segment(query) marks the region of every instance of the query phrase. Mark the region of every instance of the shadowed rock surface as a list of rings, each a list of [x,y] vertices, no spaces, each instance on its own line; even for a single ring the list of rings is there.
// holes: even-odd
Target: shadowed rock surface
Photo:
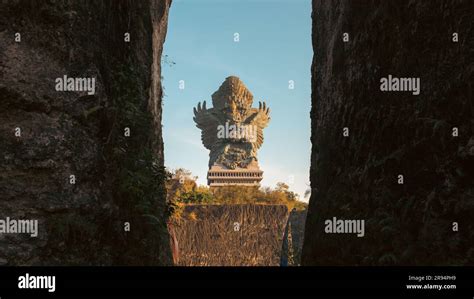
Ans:
[[[473,48],[472,1],[332,1],[313,1],[313,41],[314,55],[312,69],[312,159],[310,176],[312,189],[303,252],[303,265],[465,265],[474,263],[474,225],[471,218],[474,213],[474,157]],[[421,93],[417,97],[408,92],[380,92],[380,78],[390,75],[401,77],[419,77],[421,81]],[[361,238],[347,234],[325,234],[324,220],[333,218],[365,220],[365,237]],[[452,32],[459,32],[459,43],[452,43]],[[350,41],[343,44],[342,35],[345,31],[350,34]],[[459,137],[452,137],[452,127],[459,127]],[[399,185],[396,179],[399,174],[404,175],[404,185]],[[343,138],[343,127],[349,127],[350,137]],[[453,232],[453,222],[459,223],[459,232]]]
[[[179,253],[179,260],[177,264],[181,266],[279,266],[283,235],[288,216],[288,208],[283,205],[258,205],[254,204],[242,205],[186,205],[180,219],[173,224],[174,229],[178,243]]]
[[[297,266],[301,265],[301,256],[304,238],[306,218],[307,214],[307,210],[298,211],[293,209],[290,214],[288,220],[285,230],[283,241],[282,251],[281,256],[281,260],[280,264],[283,266]]]
[[[147,191],[150,187],[137,184],[133,197],[122,174],[125,169],[134,170],[115,154],[124,151],[129,157],[141,162],[138,149],[152,151],[158,170],[163,164],[163,148],[161,132],[161,97],[160,62],[170,0],[126,1],[11,1],[0,2],[0,219],[39,219],[39,238],[13,234],[0,234],[0,265],[53,265],[170,264],[167,232],[163,223],[157,232],[155,226],[142,216],[143,211],[149,211],[165,222],[165,196],[159,192],[140,209],[127,200]],[[84,92],[55,92],[55,79],[64,75],[71,77],[96,77],[96,95],[88,95]],[[134,105],[136,114],[148,120],[142,123],[129,122],[124,104]],[[130,127],[132,134],[129,141],[122,139],[124,126]],[[130,222],[132,231],[124,233],[124,221]],[[124,32],[130,32],[131,43],[124,43]],[[21,127],[21,139],[14,136],[15,127]],[[70,174],[76,175],[76,185],[69,184]],[[15,43],[15,32],[21,33],[21,43]],[[145,161],[142,168],[151,169],[151,163]],[[155,181],[157,186],[163,183],[161,178]]]

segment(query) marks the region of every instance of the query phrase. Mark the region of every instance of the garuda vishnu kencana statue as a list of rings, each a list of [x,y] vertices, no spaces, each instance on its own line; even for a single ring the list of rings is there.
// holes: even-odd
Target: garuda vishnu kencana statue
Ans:
[[[210,186],[233,185],[258,185],[262,178],[263,173],[259,168],[257,161],[257,151],[263,144],[263,129],[268,125],[270,118],[270,110],[263,101],[259,103],[259,108],[252,108],[253,96],[240,79],[234,76],[229,76],[222,84],[216,92],[212,94],[213,108],[206,108],[206,102],[200,103],[194,109],[194,120],[201,131],[201,137],[203,144],[210,152],[208,182]]]

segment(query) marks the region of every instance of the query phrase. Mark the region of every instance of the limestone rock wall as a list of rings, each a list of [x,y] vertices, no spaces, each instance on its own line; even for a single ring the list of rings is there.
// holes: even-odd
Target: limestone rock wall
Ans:
[[[180,219],[172,224],[177,239],[179,255],[177,265],[184,266],[280,266],[280,257],[285,226],[288,218],[288,208],[283,205],[264,205],[249,204],[245,205],[186,205]]]
[[[314,57],[312,67],[312,144],[311,181],[312,193],[307,220],[302,265],[465,265],[474,263],[474,165],[473,34],[471,1],[373,1],[313,0],[313,39]],[[421,93],[417,97],[408,92],[381,92],[379,79],[390,75],[402,77],[419,77],[421,81]],[[324,220],[333,218],[365,220],[365,237],[359,238],[352,234],[325,234]],[[344,43],[342,39],[344,31],[349,33],[351,41]],[[453,126],[459,128],[459,137],[452,137]],[[350,137],[343,137],[343,127],[349,127]],[[398,174],[404,175],[404,184],[399,185],[397,179]],[[454,31],[460,35],[457,44],[452,41]],[[459,231],[453,231],[453,222],[459,223]]]
[[[117,84],[122,65],[131,65],[139,76],[129,78],[134,89],[130,93],[138,102],[138,109],[152,118],[152,133],[134,139],[134,143],[155,152],[159,166],[163,164],[163,147],[161,133],[161,97],[160,62],[170,0],[120,1],[105,0],[97,1],[44,1],[9,0],[0,2],[0,219],[39,219],[39,238],[32,238],[22,235],[0,234],[0,265],[137,264],[166,264],[170,262],[166,231],[162,229],[156,237],[147,233],[151,223],[129,214],[116,179],[120,164],[111,153],[121,148],[119,139],[111,149],[114,137],[124,128],[115,128],[121,117],[116,99],[124,92]],[[56,92],[54,79],[64,76],[76,77],[96,77],[96,95],[88,95],[84,92]],[[153,210],[164,214],[164,194],[156,194]],[[165,247],[149,249],[138,240],[154,239]],[[130,221],[132,226],[129,233],[124,233],[124,221]],[[130,32],[131,43],[124,43],[124,32]],[[70,174],[76,175],[76,185],[69,184]],[[14,135],[16,126],[21,128],[21,139]],[[21,42],[16,43],[14,39],[17,32],[21,34]],[[138,130],[132,122],[133,137]],[[113,171],[110,166],[113,162],[116,167]],[[142,252],[140,257],[133,252]]]
[[[280,265],[283,266],[297,266],[301,265],[301,256],[304,239],[305,227],[307,212],[307,210],[298,211],[294,210],[290,212],[287,224],[286,225],[282,249]]]

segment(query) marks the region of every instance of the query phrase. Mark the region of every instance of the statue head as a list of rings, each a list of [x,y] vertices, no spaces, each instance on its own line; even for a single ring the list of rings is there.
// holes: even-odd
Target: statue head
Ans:
[[[248,113],[251,108],[253,101],[253,96],[240,79],[234,75],[226,78],[217,91],[212,94],[213,107],[218,110],[223,112],[229,120],[231,120],[237,123],[241,122]]]

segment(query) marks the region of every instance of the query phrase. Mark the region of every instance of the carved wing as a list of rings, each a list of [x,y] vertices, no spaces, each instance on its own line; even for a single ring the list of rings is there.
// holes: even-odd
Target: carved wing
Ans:
[[[263,134],[263,130],[268,124],[270,120],[270,108],[266,106],[266,102],[259,102],[259,108],[254,110],[256,110],[256,112],[251,117],[250,122],[251,124],[256,126],[257,128],[257,136],[256,141],[252,143],[252,145],[255,151],[260,148],[263,143],[264,139]]]
[[[204,100],[202,107],[200,101],[197,106],[198,107],[193,108],[194,114],[194,120],[198,128],[201,129],[201,139],[204,145],[207,149],[211,150],[213,146],[217,143],[217,128],[219,124],[218,120],[210,111],[211,109],[206,109],[206,103]]]

